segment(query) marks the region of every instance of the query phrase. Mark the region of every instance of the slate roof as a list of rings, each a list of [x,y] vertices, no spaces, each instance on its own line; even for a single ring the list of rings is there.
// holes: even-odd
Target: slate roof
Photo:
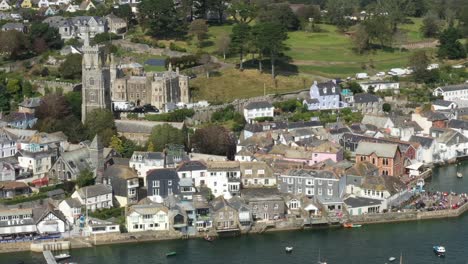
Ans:
[[[259,101],[255,102],[251,102],[247,104],[244,108],[245,109],[249,110],[258,109],[269,108],[273,108],[273,106],[270,102],[266,101]]]
[[[151,152],[135,151],[132,156],[132,161],[133,159],[133,157],[138,157],[140,154],[142,157],[143,161],[146,160],[163,160],[164,158],[164,153],[160,152]]]
[[[258,161],[259,162],[241,162],[240,165],[240,170],[242,174],[242,178],[269,178],[274,177],[273,172],[273,170],[267,163]],[[252,170],[252,174],[246,174],[245,171],[248,170]],[[264,170],[264,174],[259,174],[258,171],[260,170]]]
[[[64,215],[61,211],[54,208],[51,204],[48,204],[44,207],[33,208],[33,218],[36,224],[43,220],[46,216],[50,213],[54,215],[65,223],[67,223],[66,217]]]
[[[464,143],[468,141],[468,139],[462,134],[456,131],[452,130],[447,130],[449,131],[445,131],[441,136],[437,137],[437,142],[446,144],[453,143],[453,144]],[[456,141],[451,142],[451,141],[455,136],[459,136],[461,140],[458,141],[460,142],[454,142]]]
[[[9,122],[14,122],[26,120],[31,120],[35,119],[35,116],[33,114],[27,113],[14,112],[12,113],[11,113],[7,116],[3,118],[4,121]]]
[[[346,174],[348,175],[361,176],[374,176],[378,175],[378,167],[375,165],[367,161],[362,161],[364,162],[359,162],[355,164],[350,168],[346,170]]]
[[[361,122],[364,124],[370,124],[375,126],[378,128],[385,128],[386,123],[390,120],[390,121],[392,120],[388,117],[372,115],[365,115]],[[392,122],[393,124],[393,121]]]
[[[396,144],[387,144],[379,143],[367,142],[361,141],[358,146],[356,150],[356,155],[361,155],[366,156],[370,155],[374,153],[379,157],[393,158],[395,155],[398,149],[398,145]]]
[[[448,120],[448,119],[443,113],[439,112],[427,112],[423,113],[423,116],[427,118],[427,120],[432,121]]]
[[[314,127],[321,127],[322,125],[320,121],[301,121],[297,122],[267,122],[251,124],[247,124],[244,128],[244,130],[254,133],[260,132],[277,130],[286,129],[293,130],[301,128]]]
[[[318,83],[316,84],[320,96],[339,95],[341,94],[341,90],[339,86],[335,83],[332,81],[327,81],[329,82]]]
[[[416,136],[414,135],[410,137],[409,142],[415,142],[419,143],[422,147],[427,148],[428,148],[433,144],[434,140],[433,138],[428,137]]]
[[[88,198],[99,196],[101,195],[112,194],[112,187],[108,185],[102,184],[99,184],[95,185],[83,187],[77,190],[78,194],[82,199],[86,199],[86,194]]]
[[[468,89],[468,85],[466,84],[461,84],[457,85],[451,85],[442,87],[438,87],[445,92],[450,91],[455,91]]]
[[[369,198],[359,197],[349,197],[345,199],[344,202],[347,206],[353,208],[357,208],[367,206],[380,205],[384,202],[381,200],[373,199]]]
[[[242,197],[247,201],[261,199],[263,200],[268,199],[273,199],[275,200],[282,199],[282,197],[278,189],[279,188],[246,188],[241,190],[241,197]]]
[[[310,99],[305,99],[305,102],[308,104],[312,104],[319,103],[319,100],[315,98],[308,98]]]
[[[22,182],[14,181],[2,181],[4,182],[0,182],[0,190],[10,190],[25,189],[29,189],[29,187],[26,183]]]
[[[296,169],[292,169],[285,171],[282,175],[289,176],[308,177],[315,178],[319,178],[336,179],[337,178],[335,174],[331,171],[323,170],[314,170]]]
[[[129,179],[138,178],[136,171],[132,170],[132,169],[125,165],[112,165],[107,168],[104,172],[104,177],[113,178],[119,178],[127,180]],[[111,182],[112,184],[112,179]]]
[[[19,105],[20,106],[28,108],[35,108],[39,106],[40,106],[41,102],[41,98],[39,97],[36,97],[32,98],[27,98],[22,101]]]
[[[168,211],[169,211],[167,207],[161,204],[156,203],[153,203],[149,204],[140,204],[131,206],[128,214],[135,212],[141,215],[154,215],[161,211],[168,213]]]
[[[364,93],[354,94],[354,102],[359,104],[362,103],[370,103],[379,102],[380,100],[381,99],[377,96],[372,94]]]
[[[434,101],[433,100],[432,105],[435,105],[447,107],[449,106],[454,102],[438,99]]]
[[[209,171],[213,171],[232,170],[239,170],[240,168],[240,163],[236,161],[211,161],[207,162],[207,168]]]
[[[148,182],[152,180],[159,179],[179,179],[177,174],[175,170],[173,169],[155,169],[147,172],[147,180]]]
[[[450,128],[459,129],[468,130],[468,121],[464,120],[452,119],[448,122],[447,126]]]
[[[364,178],[363,176],[362,186],[363,188],[368,189],[382,191],[386,190],[392,195],[398,193],[407,188],[405,184],[397,177],[389,176],[365,176]]]
[[[74,198],[68,198],[64,200],[65,204],[66,202],[70,208],[81,208],[82,205],[81,204],[78,199]]]
[[[181,164],[177,169],[178,172],[189,171],[193,171],[206,170],[207,168],[206,164],[204,162],[200,161],[195,161],[195,160],[193,161],[186,161]]]
[[[90,169],[94,166],[90,158],[90,153],[88,147],[84,147],[82,148],[71,151],[63,152],[60,157],[59,159],[60,159],[70,167],[73,172],[78,173],[85,170]]]

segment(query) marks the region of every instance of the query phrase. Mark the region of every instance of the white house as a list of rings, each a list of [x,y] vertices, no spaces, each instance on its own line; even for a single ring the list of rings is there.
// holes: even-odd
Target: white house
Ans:
[[[368,214],[381,213],[383,210],[383,201],[381,200],[362,197],[349,197],[344,200],[344,201],[346,208],[348,212],[351,216],[356,215]]]
[[[447,123],[447,127],[452,129],[462,134],[466,137],[468,137],[468,121],[464,120],[452,119]]]
[[[4,11],[6,10],[10,10],[11,8],[11,6],[8,0],[1,0],[0,3],[0,10]]]
[[[309,93],[310,98],[303,101],[303,103],[307,108],[309,110],[318,110],[335,109],[339,109],[347,106],[346,102],[342,101],[341,90],[340,86],[337,83],[335,79],[330,81],[321,83],[314,82],[311,87]]]
[[[137,176],[144,179],[144,183],[146,186],[146,180],[147,172],[154,169],[158,169],[165,168],[165,157],[164,153],[160,152],[145,152],[135,151],[132,156],[129,162],[129,167],[137,171]]]
[[[431,103],[434,111],[441,110],[449,110],[456,109],[458,106],[455,102],[443,100],[438,99]]]
[[[87,222],[88,220],[88,224],[86,229],[85,232],[92,234],[97,234],[116,233],[120,233],[120,225],[117,223],[111,221],[98,219],[94,218],[88,217]]]
[[[368,82],[363,82],[359,83],[364,92],[368,92],[370,87],[375,92],[380,91],[391,90],[395,93],[398,93],[399,91],[400,86],[398,82],[382,81],[372,81]]]
[[[201,177],[198,179],[194,177],[195,186],[205,186],[209,188],[212,192],[215,197],[222,196],[226,198],[230,198],[233,194],[238,194],[240,191],[240,179],[241,175],[239,162],[233,161],[208,161],[207,164],[207,177],[203,178]]]
[[[435,139],[429,137],[415,136],[411,136],[409,140],[409,142],[415,142],[420,144],[420,148],[418,150],[416,154],[416,160],[420,162],[427,163],[432,163],[434,160],[434,154],[437,153],[437,143]]]
[[[49,171],[52,165],[52,157],[54,153],[53,149],[48,151],[36,152],[23,151],[19,151],[18,161],[21,168],[20,173],[31,173],[35,177],[43,178]]]
[[[7,209],[2,208],[0,211],[0,236],[6,236],[14,234],[32,234],[36,233],[37,229],[35,222],[33,218],[33,210],[30,208],[22,208],[24,209],[17,208]]]
[[[436,160],[441,161],[446,161],[454,159],[459,156],[466,155],[468,152],[468,139],[462,134],[456,131],[452,130],[448,130],[436,138],[437,146]]]
[[[436,88],[433,92],[434,97],[435,96],[439,96],[443,97],[443,100],[448,101],[453,101],[468,100],[468,84],[460,84],[458,85],[452,85],[440,87]]]
[[[65,217],[69,223],[74,224],[76,221],[80,216],[82,214],[81,209],[82,205],[78,199],[70,198],[68,198],[59,203],[58,209],[60,210]]]
[[[244,107],[244,117],[248,123],[250,123],[257,118],[265,117],[269,117],[273,118],[274,114],[274,108],[272,104],[266,101],[261,101],[257,102],[251,102]]]
[[[38,233],[63,233],[68,230],[69,224],[67,220],[63,214],[59,210],[55,210],[50,204],[45,208],[37,208],[33,209],[33,217],[35,221],[37,228]]]
[[[109,208],[113,207],[112,187],[110,185],[100,184],[96,184],[98,185],[87,186],[79,189],[74,192],[71,197],[78,199],[82,206],[86,205],[87,209],[93,211],[100,209]]]
[[[126,219],[127,228],[128,232],[160,231],[169,230],[169,209],[161,204],[152,203],[150,204],[143,204],[135,205],[131,206],[128,212]]]

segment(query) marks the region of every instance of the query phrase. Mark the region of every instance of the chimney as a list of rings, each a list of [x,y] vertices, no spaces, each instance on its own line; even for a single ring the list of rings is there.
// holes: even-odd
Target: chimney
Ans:
[[[336,83],[336,79],[332,79],[332,81],[335,85]]]

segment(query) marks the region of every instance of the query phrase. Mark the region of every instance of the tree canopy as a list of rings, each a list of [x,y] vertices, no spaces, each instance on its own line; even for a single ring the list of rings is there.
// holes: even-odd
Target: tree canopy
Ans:
[[[168,124],[159,125],[154,127],[148,140],[148,142],[151,142],[156,152],[157,151],[163,151],[168,144],[185,145],[185,135],[184,131],[176,128]]]

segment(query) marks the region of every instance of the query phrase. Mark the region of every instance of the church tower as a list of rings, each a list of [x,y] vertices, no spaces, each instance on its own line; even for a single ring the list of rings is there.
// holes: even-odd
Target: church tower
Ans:
[[[89,41],[89,34],[86,35],[83,48],[82,71],[82,122],[85,122],[88,113],[96,109],[110,109],[110,71],[106,61],[104,52],[97,45],[93,46],[90,46]]]

